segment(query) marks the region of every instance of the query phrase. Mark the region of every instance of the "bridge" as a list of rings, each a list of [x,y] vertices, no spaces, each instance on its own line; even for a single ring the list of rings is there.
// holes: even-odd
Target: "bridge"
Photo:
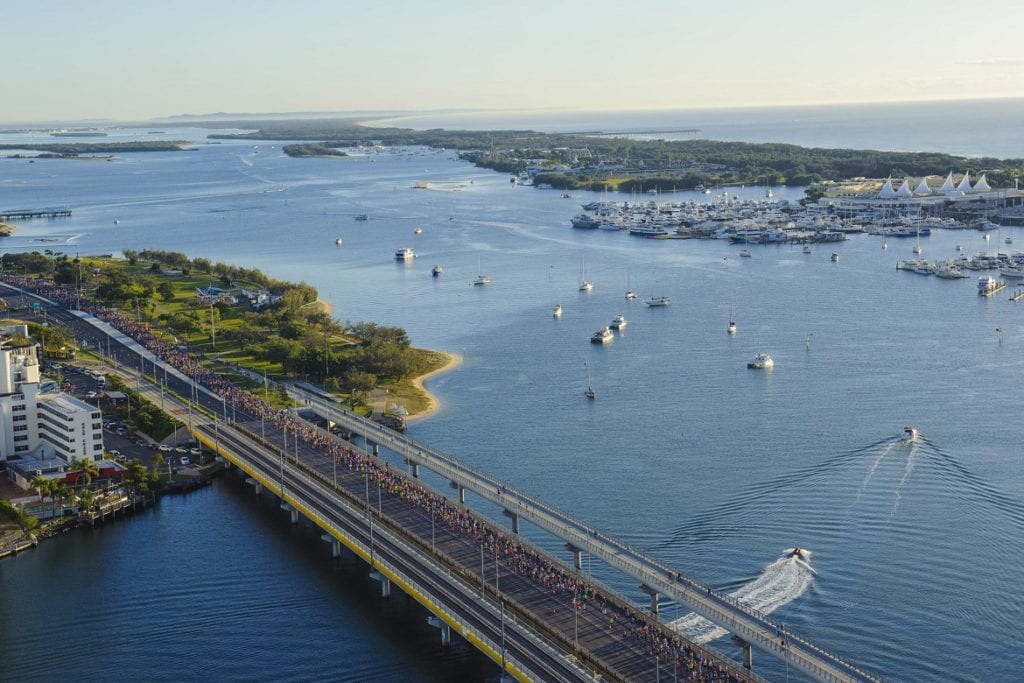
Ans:
[[[696,666],[725,680],[759,680],[750,668],[755,647],[819,681],[875,681],[872,675],[805,638],[784,629],[779,623],[558,509],[448,455],[343,409],[333,398],[306,384],[289,386],[289,394],[311,410],[363,439],[365,450],[295,418],[279,421],[223,388],[220,393],[195,381],[110,324],[46,299],[51,319],[73,328],[80,339],[89,339],[127,378],[177,416],[226,462],[243,472],[257,492],[276,496],[295,524],[303,516],[322,529],[335,557],[345,547],[367,562],[385,597],[395,585],[430,611],[443,644],[457,633],[519,680],[656,680],[690,676]],[[671,598],[730,632],[744,647],[744,669],[681,639],[657,618],[661,597]],[[581,557],[586,551],[637,582],[652,598],[647,614],[616,592],[582,575]],[[564,541],[573,554],[573,566],[562,566],[518,535],[520,521],[526,521]],[[467,492],[502,508],[511,520],[510,534],[465,507]],[[452,500],[417,481],[422,467],[450,481],[458,494]],[[384,447],[408,464],[409,473],[393,468],[379,452]]]

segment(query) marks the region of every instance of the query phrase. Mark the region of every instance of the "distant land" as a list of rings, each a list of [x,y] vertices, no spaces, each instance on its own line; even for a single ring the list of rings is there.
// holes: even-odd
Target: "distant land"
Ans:
[[[481,167],[512,174],[531,173],[534,184],[563,189],[578,189],[632,191],[691,189],[700,185],[758,184],[803,186],[861,178],[943,176],[951,169],[964,169],[974,173],[985,172],[992,187],[1009,187],[1024,174],[1024,160],[958,156],[942,153],[812,148],[789,144],[729,142],[705,140],[638,140],[626,136],[543,133],[526,130],[469,131],[435,129],[369,128],[354,119],[250,120],[244,124],[259,130],[240,134],[211,134],[210,138],[231,139],[319,141],[326,148],[355,147],[365,145],[416,145],[458,150],[461,157]],[[217,126],[240,127],[242,122],[219,121]]]
[[[191,143],[184,141],[137,141],[133,142],[70,143],[30,143],[0,144],[0,150],[28,150],[44,152],[64,156],[74,156],[80,154],[144,152],[163,151],[181,151]]]

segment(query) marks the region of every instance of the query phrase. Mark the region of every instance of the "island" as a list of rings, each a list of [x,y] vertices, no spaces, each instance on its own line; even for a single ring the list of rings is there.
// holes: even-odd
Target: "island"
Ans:
[[[0,144],[0,150],[29,150],[42,152],[63,157],[74,157],[80,154],[92,154],[142,152],[156,152],[183,151],[189,143],[185,141],[135,141],[129,142],[71,143],[32,143]]]
[[[679,140],[641,139],[595,132],[591,134],[548,134],[525,130],[466,131],[437,129],[421,131],[401,128],[369,128],[356,119],[313,119],[309,120],[221,121],[216,126],[259,128],[244,134],[210,134],[210,138],[233,139],[320,140],[328,148],[380,145],[417,145],[456,150],[459,157],[481,167],[530,179],[535,188],[606,190],[624,192],[667,191],[742,184],[810,186],[821,182],[839,182],[859,178],[944,175],[951,169],[965,169],[973,173],[984,171],[993,187],[1014,187],[1014,181],[1024,174],[1024,159],[956,156],[942,153],[812,148],[792,144],[727,142],[696,139]]]
[[[283,146],[282,150],[287,155],[293,157],[341,157],[348,156],[345,152],[326,143],[310,143],[306,144],[292,144]]]

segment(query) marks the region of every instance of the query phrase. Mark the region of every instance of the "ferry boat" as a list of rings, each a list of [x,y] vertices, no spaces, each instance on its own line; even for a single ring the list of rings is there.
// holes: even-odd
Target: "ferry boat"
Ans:
[[[652,296],[644,301],[645,304],[650,307],[662,307],[670,305],[670,298],[666,296],[662,296],[658,297]]]
[[[431,271],[432,276],[436,278],[440,276],[443,272],[443,267],[440,265],[434,265]]]
[[[763,352],[757,353],[752,361],[748,362],[747,367],[751,369],[770,369],[774,367],[774,362],[771,356]]]
[[[621,330],[627,326],[627,322],[623,315],[620,314],[614,318],[609,327],[614,330]]]
[[[591,342],[597,344],[606,344],[613,341],[614,337],[609,327],[605,327],[591,335]]]
[[[395,254],[395,261],[409,261],[413,260],[416,256],[414,249],[407,247],[402,249],[397,250]]]

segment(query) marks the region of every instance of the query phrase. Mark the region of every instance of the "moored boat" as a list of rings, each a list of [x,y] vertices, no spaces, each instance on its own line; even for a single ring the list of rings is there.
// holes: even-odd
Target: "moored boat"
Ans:
[[[443,272],[443,268],[441,265],[437,264],[433,266],[431,273],[434,278],[439,277]]]
[[[552,314],[554,318],[560,318],[562,314],[562,308],[560,304],[557,304],[553,309]]]
[[[407,247],[406,248],[400,249],[396,251],[395,256],[395,261],[410,261],[415,259],[416,255],[414,249]]]
[[[614,330],[621,330],[627,326],[627,322],[623,315],[619,314],[621,315],[616,316],[610,324],[609,327]]]
[[[645,304],[650,307],[662,307],[670,305],[670,298],[666,296],[652,296],[644,301]]]
[[[748,362],[747,367],[753,369],[770,369],[774,367],[774,362],[771,356],[763,352],[758,352],[752,361]]]
[[[591,342],[597,344],[606,344],[613,341],[614,337],[609,327],[605,327],[591,335]]]

